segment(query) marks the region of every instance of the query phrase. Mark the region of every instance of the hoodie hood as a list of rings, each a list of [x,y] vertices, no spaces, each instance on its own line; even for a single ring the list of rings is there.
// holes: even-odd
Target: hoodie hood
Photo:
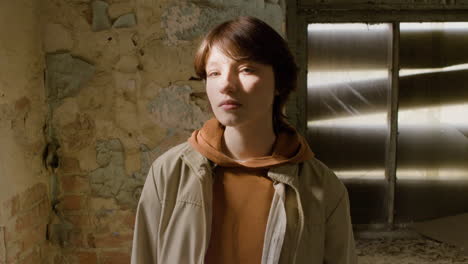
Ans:
[[[298,163],[310,159],[314,155],[310,149],[305,139],[292,128],[283,130],[278,133],[273,148],[273,153],[269,156],[257,157],[244,160],[236,160],[228,156],[222,152],[222,142],[225,127],[216,119],[212,118],[206,122],[202,128],[194,131],[188,141],[192,147],[208,159],[221,166],[228,167],[236,167],[240,166],[250,168],[267,168],[287,163]]]

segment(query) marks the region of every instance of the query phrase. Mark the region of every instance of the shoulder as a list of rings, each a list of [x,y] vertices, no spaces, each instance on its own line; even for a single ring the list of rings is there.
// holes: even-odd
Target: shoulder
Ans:
[[[168,183],[169,180],[175,176],[173,175],[179,175],[180,170],[185,166],[185,164],[182,158],[185,152],[191,148],[187,142],[185,142],[171,148],[154,160],[149,170],[148,177],[152,177],[154,182],[158,186],[163,186]]]
[[[195,184],[198,179],[194,165],[199,163],[199,161],[194,161],[194,157],[197,157],[197,152],[191,147],[189,143],[186,142],[173,147],[157,158],[153,163],[150,168],[148,176],[152,181],[159,196],[161,201],[187,199],[183,197],[193,196],[198,185]]]
[[[334,208],[347,194],[346,187],[333,171],[318,159],[314,157],[303,162],[300,175],[299,176],[301,184],[307,186],[311,189],[321,193],[320,196],[328,212]]]
[[[191,148],[187,141],[171,148],[158,157],[153,163],[153,167],[156,166],[162,166],[166,165],[166,166],[170,163],[176,162],[180,160],[184,153],[190,149]]]
[[[340,188],[345,186],[342,183],[331,169],[321,161],[314,157],[303,162],[302,167],[302,172],[300,177],[304,180],[310,181],[322,185],[331,185]]]
[[[170,169],[176,167],[184,166],[188,166],[193,169],[197,169],[201,166],[208,165],[208,160],[191,146],[189,142],[184,142],[168,150],[156,159],[152,164],[151,168],[161,168]]]

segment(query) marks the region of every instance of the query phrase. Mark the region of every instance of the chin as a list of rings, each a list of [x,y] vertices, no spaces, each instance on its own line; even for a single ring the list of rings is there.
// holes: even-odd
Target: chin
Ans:
[[[224,126],[228,126],[233,127],[238,126],[246,122],[242,122],[242,118],[236,117],[238,116],[233,116],[222,114],[215,114],[215,118]]]

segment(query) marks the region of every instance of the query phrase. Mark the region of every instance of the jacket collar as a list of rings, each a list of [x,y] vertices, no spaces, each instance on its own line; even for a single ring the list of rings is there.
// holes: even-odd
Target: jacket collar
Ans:
[[[269,170],[268,175],[272,180],[280,182],[295,187],[297,187],[298,178],[298,174],[299,164],[295,163],[289,163],[273,167]]]
[[[195,150],[188,144],[187,143],[187,147],[182,153],[181,157],[186,164],[192,169],[194,173],[198,176],[200,180],[205,180],[206,177],[211,174],[212,170],[212,168],[208,159],[199,153]]]
[[[192,168],[201,181],[205,181],[207,177],[211,176],[213,170],[216,165],[211,162],[205,157],[198,152],[189,145],[184,151],[182,155],[182,159]],[[280,182],[291,186],[297,188],[299,164],[295,163],[288,163],[277,166],[271,168],[268,173],[268,177],[269,177],[274,181]]]

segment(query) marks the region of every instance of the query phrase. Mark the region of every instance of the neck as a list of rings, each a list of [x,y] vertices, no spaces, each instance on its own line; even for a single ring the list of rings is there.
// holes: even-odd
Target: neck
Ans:
[[[271,155],[274,142],[275,142],[276,136],[273,130],[272,122],[267,123],[269,124],[259,125],[261,124],[237,126],[235,127],[227,126],[224,132],[223,142],[226,153],[232,158],[240,160],[244,160],[250,158],[265,156]]]

